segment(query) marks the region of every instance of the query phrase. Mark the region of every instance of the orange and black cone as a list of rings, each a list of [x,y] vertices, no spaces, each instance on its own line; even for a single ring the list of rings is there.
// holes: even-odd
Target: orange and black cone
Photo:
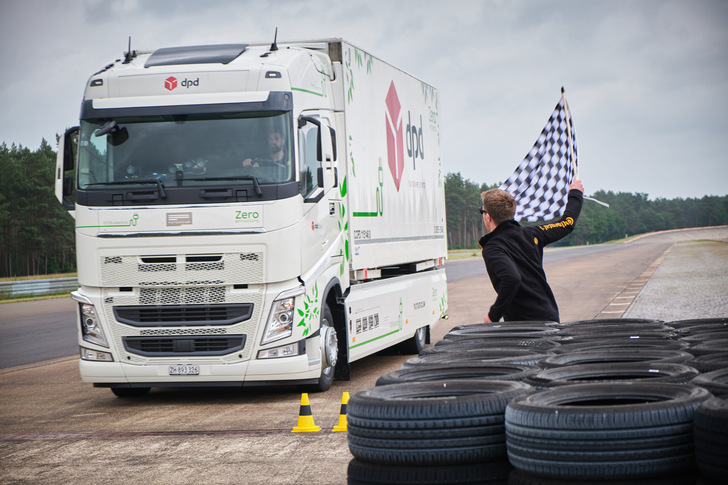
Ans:
[[[349,399],[349,392],[344,392],[342,396],[342,400],[340,413],[338,425],[333,427],[332,431],[341,431],[345,432],[348,431],[347,424],[347,406]]]
[[[302,393],[298,422],[297,426],[292,429],[292,432],[318,432],[321,428],[315,425],[311,410],[309,399],[307,393]]]

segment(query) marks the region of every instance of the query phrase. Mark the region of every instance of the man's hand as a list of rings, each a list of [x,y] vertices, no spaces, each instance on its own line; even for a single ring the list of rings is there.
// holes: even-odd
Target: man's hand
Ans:
[[[570,186],[569,185],[569,190],[573,190],[574,189],[578,190],[583,193],[584,192],[584,188],[581,180],[579,179],[574,179]]]
[[[484,318],[484,323],[493,323],[490,319],[488,315],[487,314]]]

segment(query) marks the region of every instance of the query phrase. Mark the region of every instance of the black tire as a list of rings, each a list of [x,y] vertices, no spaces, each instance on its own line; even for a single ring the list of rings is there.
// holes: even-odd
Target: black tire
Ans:
[[[525,365],[505,364],[491,364],[465,363],[461,365],[445,366],[434,366],[422,365],[390,372],[380,376],[376,383],[377,386],[410,382],[421,382],[437,380],[468,379],[491,380],[501,380],[522,381],[527,377],[536,373],[537,369]]]
[[[492,347],[498,348],[501,347],[520,347],[532,349],[540,351],[547,351],[561,345],[558,341],[548,338],[535,337],[521,338],[503,337],[497,336],[489,337],[452,340],[445,339],[439,340],[432,348],[449,347],[455,348],[460,347],[464,350],[473,349],[480,349]]]
[[[575,352],[598,350],[603,350],[644,349],[669,350],[685,350],[689,348],[689,344],[675,340],[655,339],[657,338],[647,339],[643,338],[637,339],[603,339],[582,340],[577,342],[569,343],[563,343],[557,347],[553,348],[552,352],[556,354],[567,354]]]
[[[668,477],[664,476],[651,479],[629,479],[588,481],[587,483],[593,485],[703,485],[700,483],[696,482],[694,471],[693,470],[677,475],[672,474]],[[538,477],[515,469],[509,474],[508,481],[508,485],[585,485],[585,481],[577,480],[551,479],[542,477]]]
[[[546,477],[584,480],[603,479],[645,478],[684,472],[694,466],[692,446],[692,424],[695,411],[700,404],[710,398],[710,393],[700,387],[679,384],[643,383],[593,384],[563,386],[514,398],[506,409],[506,424],[509,461],[514,467],[527,473]]]
[[[538,330],[534,329],[516,329],[477,331],[451,330],[442,338],[445,340],[458,340],[478,338],[487,339],[492,337],[511,338],[542,338],[557,337],[559,330],[552,328]]]
[[[465,332],[473,332],[477,333],[492,332],[534,331],[547,330],[556,330],[555,325],[558,325],[554,322],[540,321],[512,321],[508,322],[481,323],[453,326],[450,331]]]
[[[674,321],[669,322],[669,325],[677,329],[680,329],[688,327],[698,327],[704,325],[717,324],[721,324],[728,325],[728,317],[717,318],[705,318],[693,319]]]
[[[516,396],[526,393],[531,387],[520,382],[500,381],[449,380],[388,385],[367,389],[352,396],[347,405],[347,416],[349,448],[354,457],[365,462],[388,465],[454,465],[497,460],[505,457],[505,439],[503,417],[507,403]]]
[[[152,387],[111,387],[112,393],[118,397],[123,398],[128,398],[139,397],[147,395],[150,391]]]
[[[699,375],[692,380],[691,383],[706,389],[714,395],[718,397],[728,397],[728,368],[725,368],[702,374]]]
[[[724,482],[728,474],[728,399],[714,397],[701,404],[696,411],[694,421],[695,456],[698,468],[702,476],[718,483]]]
[[[635,323],[633,322],[613,321],[602,322],[598,321],[587,323],[581,322],[563,323],[558,328],[562,331],[581,331],[592,332],[615,331],[629,328],[630,329],[656,330],[671,331],[675,331],[674,327],[667,323],[659,322]]]
[[[546,369],[528,377],[523,381],[537,388],[549,388],[572,384],[595,382],[603,383],[622,382],[652,382],[685,384],[698,375],[698,370],[682,364],[655,362],[627,362],[629,363],[587,364],[570,365]]]
[[[626,327],[620,329],[604,329],[600,331],[595,331],[583,329],[569,329],[561,330],[559,335],[565,337],[570,337],[573,341],[602,339],[615,339],[632,340],[640,338],[645,339],[672,339],[677,338],[677,334],[673,331],[667,330],[651,330]]]
[[[402,365],[403,369],[421,365],[463,365],[464,363],[473,361],[484,363],[505,363],[532,366],[536,365],[542,360],[550,356],[546,353],[542,353],[520,348],[513,348],[511,349],[499,349],[476,350],[465,352],[443,352],[423,355],[406,360]]]
[[[559,331],[562,334],[578,335],[587,334],[593,334],[597,335],[609,333],[633,335],[639,335],[642,333],[652,334],[657,333],[669,335],[677,332],[675,329],[665,324],[654,323],[652,324],[644,324],[640,325],[632,324],[626,324],[620,325],[614,324],[594,325],[596,326],[577,325],[560,328]]]
[[[412,485],[478,484],[499,483],[505,483],[508,478],[511,468],[506,460],[489,463],[465,465],[421,466],[405,466],[379,465],[368,463],[353,458],[349,464],[347,472],[348,484]]]
[[[698,356],[693,359],[686,362],[686,365],[693,367],[702,373],[706,373],[722,369],[728,368],[728,353],[711,353],[704,355]]]
[[[425,326],[417,329],[412,337],[398,344],[397,348],[400,353],[406,355],[416,355],[423,351],[427,339],[427,335],[429,331],[429,327]]]
[[[708,342],[720,341],[724,342],[728,345],[728,333],[724,331],[713,331],[711,332],[699,332],[684,336],[679,336],[680,340],[686,342],[690,344],[691,348],[696,345]]]
[[[559,327],[581,326],[582,325],[588,326],[599,325],[601,326],[606,325],[624,325],[628,324],[639,325],[661,324],[666,322],[661,320],[632,318],[609,318],[605,319],[592,319],[573,321],[559,323]]]
[[[728,354],[728,339],[723,338],[710,341],[705,341],[691,345],[688,350],[692,354],[695,356],[708,355],[717,353]]]
[[[578,352],[574,352],[569,354],[559,353],[546,358],[541,361],[540,365],[545,368],[549,368],[580,364],[595,363],[646,362],[683,363],[694,357],[689,353],[684,351],[674,350],[644,349],[610,349],[606,350],[595,350]]]
[[[511,350],[519,352],[524,351],[541,354],[551,355],[550,349],[537,348],[517,345],[518,342],[513,342],[510,346],[504,341],[491,342],[489,339],[485,341],[480,341],[479,344],[474,344],[468,341],[467,344],[460,345],[456,344],[450,345],[433,346],[426,349],[419,353],[419,356],[423,357],[428,355],[446,353],[457,353],[466,356],[473,352],[511,351]]]
[[[708,333],[718,333],[725,336],[721,338],[728,338],[728,323],[705,323],[700,325],[686,326],[676,329],[679,336],[690,336]]]
[[[668,337],[657,335],[631,335],[608,333],[602,333],[598,334],[583,334],[568,336],[569,340],[569,344],[592,344],[596,342],[607,342],[619,345],[632,347],[647,346],[653,346],[665,343],[676,342],[677,337],[672,336]],[[681,346],[688,346],[689,344],[685,342]]]

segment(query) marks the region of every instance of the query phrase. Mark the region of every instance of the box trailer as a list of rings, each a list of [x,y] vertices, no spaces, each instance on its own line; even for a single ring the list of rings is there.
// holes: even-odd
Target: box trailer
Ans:
[[[81,107],[80,126],[68,130],[60,140],[56,176],[56,196],[75,218],[79,289],[71,295],[78,304],[81,379],[122,396],[141,395],[158,386],[205,386],[302,385],[314,390],[326,390],[334,379],[349,379],[349,363],[396,344],[404,352],[418,353],[447,309],[444,177],[441,156],[438,90],[341,39],[264,44],[234,44],[163,48],[150,52],[130,51],[89,78]]]

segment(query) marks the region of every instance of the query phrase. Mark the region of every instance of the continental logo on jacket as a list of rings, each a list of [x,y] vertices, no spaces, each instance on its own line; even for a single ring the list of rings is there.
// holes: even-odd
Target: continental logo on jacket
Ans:
[[[564,220],[556,223],[539,226],[541,230],[546,231],[557,228],[565,228],[574,225],[574,220],[572,217],[568,217]]]

